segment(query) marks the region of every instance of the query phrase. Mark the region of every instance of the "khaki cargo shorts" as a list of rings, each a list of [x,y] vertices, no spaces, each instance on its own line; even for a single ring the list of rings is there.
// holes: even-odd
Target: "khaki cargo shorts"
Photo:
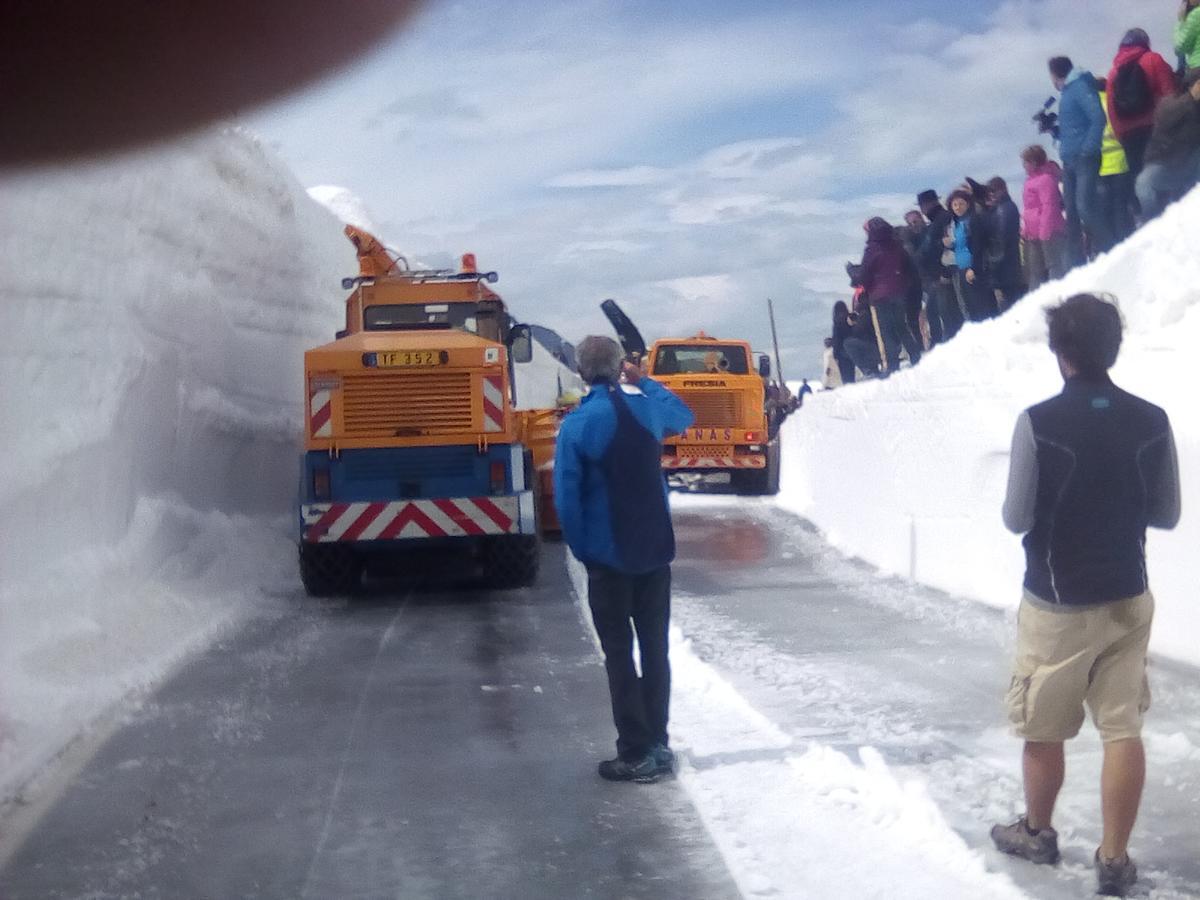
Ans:
[[[1007,713],[1017,736],[1033,742],[1062,742],[1077,735],[1085,717],[1085,702],[1104,742],[1140,737],[1143,715],[1151,703],[1145,660],[1155,605],[1150,592],[1135,597],[1095,607],[1052,609],[1026,595],[1019,608],[1017,653],[1013,677],[1006,699]]]

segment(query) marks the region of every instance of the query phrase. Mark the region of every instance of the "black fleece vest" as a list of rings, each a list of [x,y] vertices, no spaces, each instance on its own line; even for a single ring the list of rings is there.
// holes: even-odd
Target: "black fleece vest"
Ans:
[[[1166,474],[1169,463],[1169,424],[1165,411],[1116,387],[1109,381],[1086,381],[1076,377],[1068,381],[1060,395],[1028,409],[1036,443],[1038,479],[1034,526],[1023,540],[1026,556],[1025,588],[1043,601],[1068,605],[1088,605],[1116,601],[1135,596],[1148,589],[1144,548],[1149,498]]]

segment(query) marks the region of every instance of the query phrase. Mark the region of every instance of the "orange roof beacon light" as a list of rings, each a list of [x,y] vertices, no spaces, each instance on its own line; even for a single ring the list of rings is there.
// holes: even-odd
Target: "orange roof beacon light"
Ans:
[[[461,271],[465,273],[473,273],[477,271],[477,266],[475,254],[467,252],[463,254],[461,258]]]

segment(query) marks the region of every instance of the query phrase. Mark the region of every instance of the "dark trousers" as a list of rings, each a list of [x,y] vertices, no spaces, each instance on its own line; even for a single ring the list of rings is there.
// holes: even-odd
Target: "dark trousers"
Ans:
[[[588,603],[605,658],[614,723],[618,732],[617,755],[628,762],[642,758],[655,744],[668,745],[667,727],[670,689],[670,669],[668,657],[668,635],[670,615],[670,567],[665,566],[644,574],[628,574],[603,566],[588,566]],[[636,629],[642,673],[639,678],[633,659],[633,636]]]
[[[927,316],[930,326],[931,340],[935,343],[942,343],[951,339],[963,325],[963,317],[959,310],[953,286],[950,281],[943,281],[939,279],[933,283],[933,288],[927,295]]]
[[[886,298],[874,304],[880,333],[887,358],[887,370],[890,374],[898,369],[901,347],[908,352],[911,366],[917,364],[921,356],[920,346],[909,329],[906,319],[906,312],[903,298]]]
[[[1097,198],[1098,193],[1100,157],[1096,156],[1082,156],[1071,163],[1063,165],[1063,197],[1067,220],[1067,262],[1070,267],[1083,264],[1087,259],[1084,246],[1084,231],[1087,235],[1089,248],[1094,253],[1099,249],[1112,246],[1112,241],[1107,232],[1107,224],[1099,214]]]

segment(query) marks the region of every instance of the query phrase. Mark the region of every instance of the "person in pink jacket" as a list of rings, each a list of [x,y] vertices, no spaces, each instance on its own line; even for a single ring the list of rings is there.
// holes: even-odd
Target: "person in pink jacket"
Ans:
[[[1021,156],[1027,176],[1023,191],[1023,217],[1021,233],[1025,248],[1026,279],[1030,293],[1047,280],[1061,278],[1066,272],[1064,256],[1066,223],[1060,186],[1061,170],[1056,163],[1048,159],[1045,149],[1039,145],[1033,145],[1022,151]]]

